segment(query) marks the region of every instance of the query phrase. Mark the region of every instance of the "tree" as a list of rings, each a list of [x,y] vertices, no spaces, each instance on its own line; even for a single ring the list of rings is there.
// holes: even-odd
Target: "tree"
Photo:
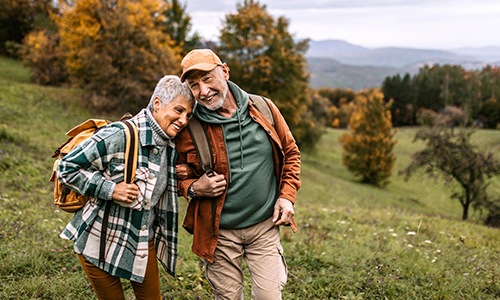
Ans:
[[[489,153],[477,150],[470,140],[473,131],[465,129],[458,129],[439,127],[425,127],[416,133],[414,141],[424,141],[426,146],[424,150],[418,152],[413,155],[413,160],[407,168],[401,172],[407,180],[419,170],[424,170],[424,173],[434,178],[440,178],[447,182],[455,183],[459,190],[452,194],[452,199],[457,199],[462,206],[463,210],[462,219],[467,221],[470,206],[474,204],[476,208],[483,207],[498,208],[498,200],[494,201],[488,197],[487,193],[488,179],[496,175],[500,174],[500,163],[494,158],[493,153]],[[499,212],[497,208],[497,217]]]
[[[104,109],[116,109],[117,106],[124,110],[135,111],[142,107],[150,96],[155,83],[166,73],[178,73],[180,62],[180,48],[175,46],[169,35],[165,34],[162,29],[164,18],[162,14],[166,8],[162,0],[151,0],[129,1],[123,0],[80,0],[75,2],[73,6],[61,4],[63,14],[58,21],[59,29],[60,43],[66,66],[72,82],[91,93],[90,101]]]
[[[496,98],[492,98],[484,102],[479,112],[480,116],[482,116],[483,122],[483,126],[487,128],[491,128],[493,129],[497,128],[500,123],[500,103]]]
[[[226,15],[225,20],[220,36],[220,44],[216,51],[231,69],[231,78],[245,90],[271,98],[280,109],[302,149],[313,146],[318,141],[321,134],[322,125],[314,119],[311,113],[307,111],[307,106],[313,103],[309,96],[307,64],[305,53],[308,47],[308,40],[296,42],[293,37],[288,31],[289,20],[281,16],[276,19],[267,12],[265,5],[260,5],[257,1],[247,0],[237,4],[237,13]]]
[[[67,82],[68,76],[64,62],[64,57],[59,46],[58,34],[46,30],[40,31],[33,31],[26,36],[20,51],[24,65],[30,68],[32,72],[32,79],[35,83],[43,85],[53,85],[57,86]]]
[[[50,20],[49,15],[57,11],[53,4],[53,0],[39,0],[35,1],[29,0],[2,0],[0,4],[0,54],[5,55],[17,56],[17,48],[22,42],[25,36],[34,30],[53,29],[53,25]]]
[[[180,47],[182,50],[182,57],[186,54],[192,49],[198,46],[201,42],[201,38],[198,33],[194,33],[192,36],[188,36],[191,29],[191,17],[186,14],[186,5],[182,5],[178,0],[166,0],[168,6],[164,14],[165,18],[164,23],[164,32],[170,35],[176,46]]]
[[[415,93],[412,84],[411,76],[407,73],[402,78],[399,74],[392,77],[388,77],[383,81],[381,89],[385,97],[385,101],[392,101],[391,111],[393,124],[394,126],[415,125],[416,110],[416,106],[414,97]]]
[[[343,149],[342,159],[343,163],[348,169],[356,175],[361,177],[361,182],[382,186],[388,184],[396,158],[392,150],[397,142],[394,138],[390,112],[390,103],[384,103],[383,95],[380,91],[372,89],[362,92],[358,94],[355,103],[354,110],[349,121],[350,133],[346,132],[338,139]]]

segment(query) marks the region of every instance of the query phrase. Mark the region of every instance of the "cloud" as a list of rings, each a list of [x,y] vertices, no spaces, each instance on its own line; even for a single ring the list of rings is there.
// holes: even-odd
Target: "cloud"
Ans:
[[[404,47],[447,49],[466,46],[500,45],[500,36],[496,32],[500,26],[500,1],[492,0],[338,0],[323,1],[319,0],[268,0],[258,2],[265,5],[269,13],[275,17],[283,16],[290,20],[289,31],[298,38],[310,38],[315,40],[338,39],[368,47],[398,46]],[[192,16],[193,29],[207,39],[217,39],[225,14],[236,13],[236,4],[244,1],[214,1],[207,5],[207,1],[185,1],[188,14]]]

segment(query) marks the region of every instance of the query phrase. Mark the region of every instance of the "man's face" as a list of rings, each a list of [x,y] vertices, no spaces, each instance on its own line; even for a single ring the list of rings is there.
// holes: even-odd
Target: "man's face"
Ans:
[[[208,72],[193,72],[193,74],[186,79],[188,85],[196,100],[199,104],[212,111],[219,109],[223,104],[229,91],[227,81],[229,77],[229,73],[225,65],[221,65]]]

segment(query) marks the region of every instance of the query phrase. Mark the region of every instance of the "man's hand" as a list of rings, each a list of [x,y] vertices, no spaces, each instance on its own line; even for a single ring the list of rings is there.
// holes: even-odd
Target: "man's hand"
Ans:
[[[133,183],[131,184],[127,184],[126,182],[122,181],[116,185],[115,189],[113,192],[112,196],[113,200],[121,201],[123,202],[130,203],[134,200],[138,198],[137,197],[139,193],[139,189],[137,185]]]
[[[274,207],[273,219],[271,220],[276,223],[275,224],[276,226],[285,225],[289,225],[291,220],[294,215],[294,211],[293,204],[292,202],[284,198],[278,198]]]
[[[192,185],[197,197],[201,196],[204,197],[216,197],[221,195],[225,191],[226,187],[226,181],[224,175],[215,173],[214,171],[210,173],[206,173],[197,180],[191,184]]]

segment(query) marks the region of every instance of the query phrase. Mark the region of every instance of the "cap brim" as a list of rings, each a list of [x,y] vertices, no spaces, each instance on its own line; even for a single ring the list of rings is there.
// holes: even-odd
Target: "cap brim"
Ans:
[[[185,77],[187,74],[188,73],[195,70],[204,71],[208,72],[212,70],[216,67],[217,67],[217,64],[211,63],[200,63],[193,65],[186,69],[182,74],[180,78],[182,83],[183,82],[185,81]]]

